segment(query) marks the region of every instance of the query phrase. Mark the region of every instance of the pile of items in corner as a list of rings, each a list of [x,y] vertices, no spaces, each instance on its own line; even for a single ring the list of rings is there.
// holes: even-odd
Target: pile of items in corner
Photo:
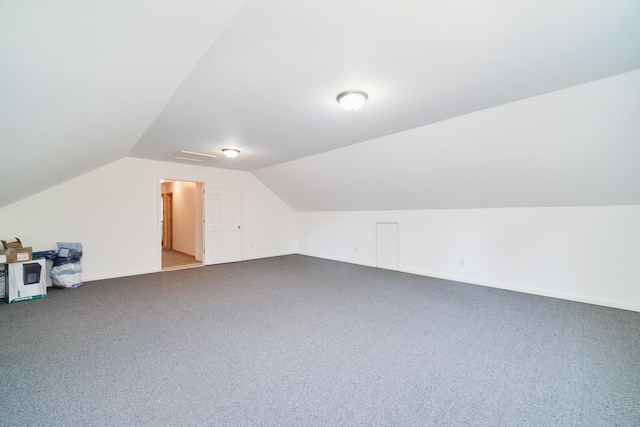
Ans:
[[[31,247],[23,247],[21,240],[17,237],[14,242],[0,241],[3,245],[0,249],[0,298],[4,298],[8,303],[46,297],[46,288],[51,286],[64,289],[71,289],[82,285],[82,266],[81,261],[83,252],[82,243],[57,242],[57,250],[33,252]]]

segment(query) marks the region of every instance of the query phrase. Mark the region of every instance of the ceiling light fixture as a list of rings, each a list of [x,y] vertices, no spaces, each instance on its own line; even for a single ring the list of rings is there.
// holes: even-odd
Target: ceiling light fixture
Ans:
[[[350,111],[354,111],[360,108],[368,98],[368,94],[366,92],[359,90],[348,90],[343,92],[342,92],[337,96],[337,100],[342,106],[345,110]]]
[[[226,149],[222,149],[222,151],[225,155],[225,156],[229,158],[233,158],[237,157],[240,152],[239,150],[231,148],[224,148]]]

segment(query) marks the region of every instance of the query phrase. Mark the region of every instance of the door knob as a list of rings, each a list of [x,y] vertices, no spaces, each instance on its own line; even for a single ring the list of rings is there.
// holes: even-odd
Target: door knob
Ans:
[[[242,227],[239,225],[238,224],[237,229],[240,229]]]

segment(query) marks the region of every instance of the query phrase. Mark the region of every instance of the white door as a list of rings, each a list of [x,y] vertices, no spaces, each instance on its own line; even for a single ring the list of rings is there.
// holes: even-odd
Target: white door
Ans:
[[[399,252],[398,235],[398,223],[376,223],[376,267],[394,270],[399,270],[399,262],[398,258]]]
[[[205,183],[205,190],[205,265],[239,261],[241,260],[241,196],[240,187],[236,185],[213,183]]]

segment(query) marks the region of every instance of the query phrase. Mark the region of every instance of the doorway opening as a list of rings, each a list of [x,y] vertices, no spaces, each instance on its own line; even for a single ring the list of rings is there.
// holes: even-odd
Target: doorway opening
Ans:
[[[204,255],[203,239],[204,235],[203,226],[203,183],[195,182],[161,179],[161,192],[160,196],[161,206],[161,267],[162,271],[202,266]]]

